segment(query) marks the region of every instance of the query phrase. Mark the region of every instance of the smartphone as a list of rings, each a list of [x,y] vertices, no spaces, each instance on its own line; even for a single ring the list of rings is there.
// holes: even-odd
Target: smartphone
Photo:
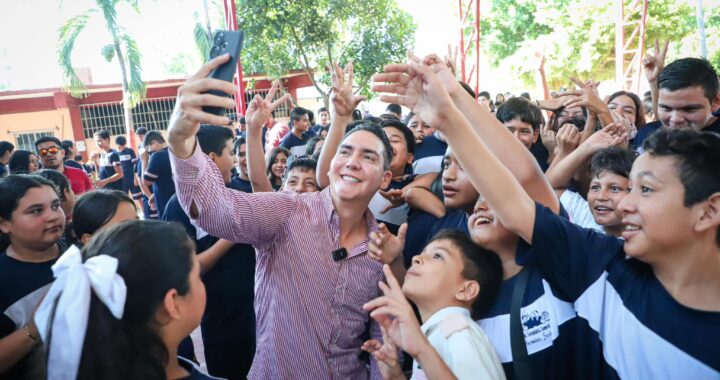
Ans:
[[[233,82],[244,39],[244,31],[240,31],[218,30],[214,36],[209,58],[210,60],[218,56],[229,53],[230,57],[228,61],[211,72],[210,77],[222,80],[229,82]],[[227,110],[222,107],[213,107],[207,106],[202,108],[206,112],[222,116]],[[211,89],[208,93],[220,96],[229,97],[226,93]]]

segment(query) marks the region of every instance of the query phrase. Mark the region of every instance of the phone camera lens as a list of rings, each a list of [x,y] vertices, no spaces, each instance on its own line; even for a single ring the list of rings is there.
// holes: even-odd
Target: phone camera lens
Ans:
[[[224,33],[220,32],[219,32],[215,35],[214,42],[216,45],[220,45],[224,40]]]
[[[221,48],[223,51],[227,50],[228,44],[227,42],[223,42]]]
[[[213,46],[210,53],[210,57],[213,58],[217,57],[220,53],[221,51],[220,47],[217,46]]]

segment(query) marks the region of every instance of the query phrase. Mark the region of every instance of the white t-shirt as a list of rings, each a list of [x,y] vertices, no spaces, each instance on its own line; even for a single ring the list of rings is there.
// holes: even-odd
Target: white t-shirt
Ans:
[[[596,223],[590,209],[588,202],[579,194],[573,191],[565,190],[558,200],[567,212],[571,222],[584,228],[594,229],[601,233],[605,233],[604,228]]]
[[[429,318],[421,327],[422,331],[453,373],[459,379],[506,379],[501,363],[488,338],[482,329],[472,320],[469,310],[459,307],[448,307],[438,311]],[[421,380],[428,379],[416,360],[413,364],[413,371],[411,380]]]

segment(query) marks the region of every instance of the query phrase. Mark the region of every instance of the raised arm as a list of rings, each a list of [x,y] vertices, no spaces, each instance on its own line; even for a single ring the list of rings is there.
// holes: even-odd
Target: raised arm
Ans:
[[[601,150],[608,147],[620,144],[627,138],[627,134],[619,127],[614,124],[611,124],[602,130],[595,133],[587,140],[576,149],[572,151],[569,155],[546,172],[546,176],[555,189],[562,191],[567,188],[576,171],[583,167],[592,157],[596,153]]]
[[[178,97],[168,129],[170,150],[170,158],[178,199],[182,207],[191,218],[197,220],[199,226],[210,234],[233,242],[263,245],[272,239],[287,219],[287,213],[292,211],[296,204],[297,197],[292,194],[247,194],[226,188],[220,171],[210,158],[203,154],[196,146],[196,135],[201,122],[221,125],[228,123],[227,118],[203,112],[203,106],[234,107],[232,99],[207,93],[210,89],[231,94],[236,88],[230,83],[206,77],[212,70],[227,60],[227,56],[215,58],[206,64],[178,90]],[[247,123],[263,123],[274,108],[284,101],[284,97],[271,104],[256,95],[249,107],[246,116]]]
[[[449,94],[454,104],[462,113],[469,122],[473,130],[490,149],[493,154],[503,163],[533,199],[548,207],[556,213],[559,209],[559,202],[552,189],[546,180],[537,162],[530,152],[509,133],[506,127],[501,124],[494,115],[487,111],[464,90],[450,72],[446,64],[440,62],[437,56],[432,55],[425,58],[423,62],[431,67],[441,81],[444,88]],[[441,130],[447,126],[440,126]],[[392,64],[388,67],[392,70]]]
[[[661,49],[659,41],[657,38],[655,42],[653,54],[647,54],[643,59],[643,66],[645,74],[649,84],[652,99],[653,115],[657,121],[659,96],[658,81],[660,73],[664,67],[666,55],[669,45],[669,39],[665,43]]]
[[[386,73],[376,75],[375,81],[385,83],[373,85],[373,90],[381,92],[390,92],[394,95],[381,95],[381,100],[407,106],[437,128],[444,134],[474,186],[492,206],[496,214],[505,226],[518,234],[527,242],[531,242],[535,216],[535,203],[508,168],[495,156],[456,106],[436,74],[428,67],[415,62],[402,65],[386,65]],[[494,129],[498,142],[507,147],[512,146],[501,138],[499,122],[491,119],[490,115],[479,114],[488,122],[482,124],[487,130]],[[544,183],[548,189],[556,209],[559,209],[559,201],[543,176]],[[494,124],[497,128],[490,128],[489,124]],[[506,130],[506,137],[512,138]],[[539,171],[536,162],[533,167]]]
[[[330,67],[332,84],[332,116],[330,128],[327,136],[323,145],[317,165],[316,176],[317,183],[320,188],[326,188],[329,184],[329,179],[328,174],[331,162],[344,135],[346,126],[352,121],[352,113],[360,102],[364,101],[366,97],[354,95],[353,91],[353,65],[350,61],[343,71],[337,63],[331,63]]]
[[[263,126],[267,120],[267,116],[263,117],[258,113],[251,123],[246,116],[247,130],[247,154],[248,176],[252,186],[253,192],[272,192],[273,188],[265,171],[266,164],[262,141],[262,132]],[[257,108],[259,103],[266,104],[270,104],[272,98],[279,87],[279,82],[276,81],[271,88],[263,102],[256,102],[254,99],[251,106]],[[285,98],[290,95],[286,94]]]

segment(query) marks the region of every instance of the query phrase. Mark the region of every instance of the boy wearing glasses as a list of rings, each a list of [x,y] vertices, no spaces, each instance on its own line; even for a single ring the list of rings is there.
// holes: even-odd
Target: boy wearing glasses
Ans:
[[[64,163],[65,156],[64,151],[61,146],[61,141],[55,137],[51,136],[40,137],[35,143],[35,146],[41,161],[43,168],[56,170],[62,173],[68,180],[74,193],[79,195],[92,189],[92,184],[86,173],[82,170],[66,166]]]

